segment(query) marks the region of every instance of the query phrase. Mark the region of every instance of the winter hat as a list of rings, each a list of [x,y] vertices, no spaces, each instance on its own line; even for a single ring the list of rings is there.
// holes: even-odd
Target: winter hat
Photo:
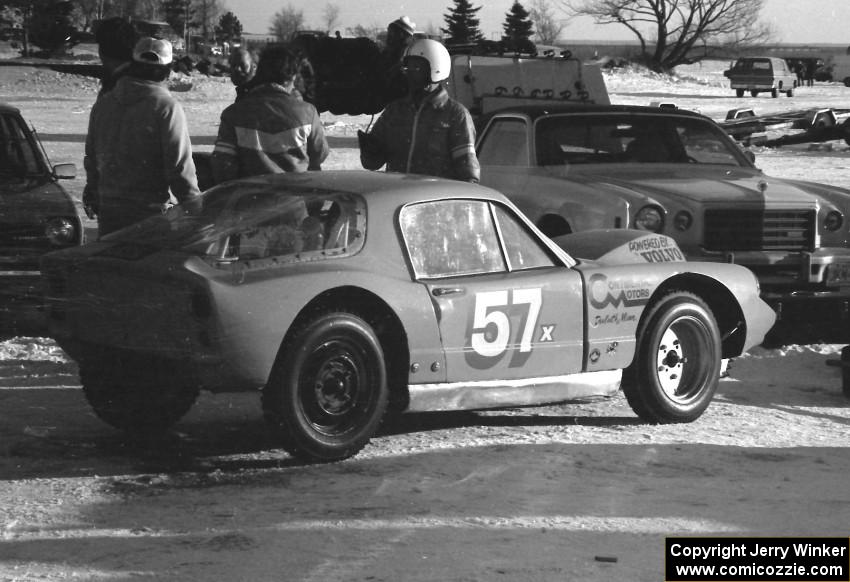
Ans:
[[[388,25],[398,27],[402,31],[408,35],[412,36],[415,31],[415,25],[408,16],[403,16],[392,22]]]
[[[125,19],[118,17],[102,20],[95,28],[95,37],[99,50],[103,56],[124,61],[133,61],[133,50],[138,36],[132,25]]]
[[[133,58],[135,62],[159,65],[170,65],[173,59],[172,45],[168,40],[143,37],[137,43],[133,52]]]

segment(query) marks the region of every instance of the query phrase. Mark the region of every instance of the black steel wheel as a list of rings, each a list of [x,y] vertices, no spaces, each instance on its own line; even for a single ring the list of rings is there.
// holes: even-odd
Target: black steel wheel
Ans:
[[[366,445],[379,427],[387,408],[388,394],[384,353],[377,335],[365,320],[351,313],[333,312],[318,316],[299,328],[284,345],[263,393],[263,408],[265,417],[286,450],[295,456],[306,460],[324,462],[340,460],[354,455]]]
[[[701,416],[710,403],[718,385],[722,356],[719,329],[709,308],[700,298],[688,292],[676,291],[663,296],[648,312],[639,327],[635,360],[623,373],[622,388],[628,402],[637,415],[651,423],[691,422]]]
[[[154,435],[165,431],[182,418],[191,408],[199,393],[199,387],[185,385],[175,382],[167,368],[154,365],[149,362],[132,362],[125,358],[104,356],[93,361],[85,361],[80,363],[80,376],[84,395],[98,417],[115,428],[134,434]]]

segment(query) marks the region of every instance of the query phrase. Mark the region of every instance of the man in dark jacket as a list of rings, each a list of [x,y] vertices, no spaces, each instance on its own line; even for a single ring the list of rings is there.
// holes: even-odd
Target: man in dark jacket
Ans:
[[[408,48],[404,58],[404,64],[409,90],[408,95],[389,104],[369,133],[358,132],[362,166],[370,170],[377,170],[386,165],[387,171],[430,175],[478,183],[480,176],[480,167],[475,150],[475,128],[469,112],[462,104],[451,98],[443,85],[450,73],[451,61],[450,55],[443,45],[431,39],[418,39]]]
[[[268,47],[261,55],[251,89],[222,112],[218,134],[211,159],[212,173],[216,183],[236,178],[270,173],[297,172],[320,169],[329,152],[329,148],[318,112],[313,105],[302,100],[295,91],[294,86],[300,63],[296,55],[283,46]]]
[[[162,212],[175,201],[183,202],[200,195],[185,115],[180,105],[171,95],[164,83],[169,76],[173,50],[169,41],[142,37],[134,49],[134,61],[124,76],[117,81],[115,88],[98,99],[92,109],[86,143],[87,188],[96,196],[99,207],[98,219],[101,236]]]

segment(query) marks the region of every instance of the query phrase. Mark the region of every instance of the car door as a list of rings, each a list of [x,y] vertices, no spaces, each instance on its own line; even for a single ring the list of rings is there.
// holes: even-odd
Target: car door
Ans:
[[[401,215],[402,228],[416,277],[428,288],[440,329],[448,382],[457,382],[516,379],[562,375],[581,371],[583,363],[583,301],[580,274],[567,266],[544,245],[509,208],[482,200],[453,199],[414,204],[404,208]]]

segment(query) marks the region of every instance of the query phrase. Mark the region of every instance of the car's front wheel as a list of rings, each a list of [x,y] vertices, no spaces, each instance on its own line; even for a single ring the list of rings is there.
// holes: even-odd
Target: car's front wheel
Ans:
[[[295,456],[308,460],[324,462],[340,460],[354,455],[366,445],[379,427],[387,409],[388,393],[384,353],[378,337],[366,321],[355,314],[343,312],[329,312],[321,315],[300,326],[282,348],[262,397],[265,417],[286,450]]]
[[[166,368],[152,365],[132,365],[121,357],[105,357],[94,362],[81,362],[80,367],[80,377],[84,395],[98,417],[114,427],[132,434],[154,435],[166,431],[189,411],[199,394],[199,387],[176,383]]]
[[[677,291],[663,296],[648,312],[639,327],[635,360],[623,373],[622,388],[628,402],[637,415],[648,422],[657,423],[691,422],[699,417],[709,405],[717,388],[722,358],[719,328],[706,303],[692,293]]]

